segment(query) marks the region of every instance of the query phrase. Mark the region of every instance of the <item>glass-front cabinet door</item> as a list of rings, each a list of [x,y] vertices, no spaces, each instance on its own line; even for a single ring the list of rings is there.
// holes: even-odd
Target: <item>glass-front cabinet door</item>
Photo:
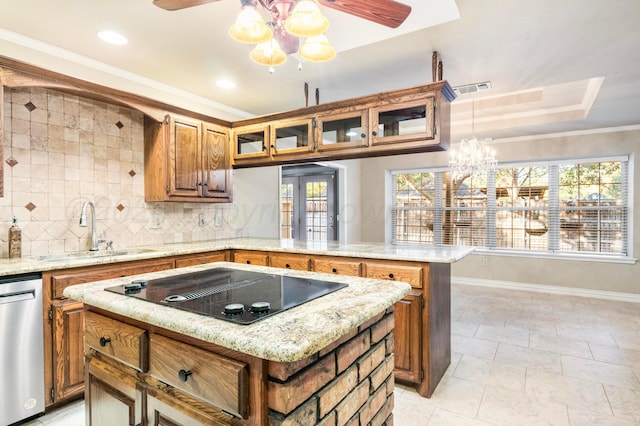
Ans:
[[[391,144],[420,141],[427,141],[435,139],[435,96],[429,96],[422,99],[393,104],[385,106],[373,108],[371,110],[372,145]]]
[[[269,125],[265,124],[259,124],[257,125],[253,125],[243,126],[233,129],[234,147],[235,147],[234,158],[237,159],[243,159],[269,157],[269,146],[268,142],[269,132]]]
[[[322,115],[317,117],[317,129],[316,133],[317,137],[319,151],[335,150],[366,147],[368,145],[367,128],[367,111],[364,110],[341,113]]]
[[[313,150],[312,119],[308,119],[279,121],[271,124],[270,146],[272,156],[298,154],[307,153]]]

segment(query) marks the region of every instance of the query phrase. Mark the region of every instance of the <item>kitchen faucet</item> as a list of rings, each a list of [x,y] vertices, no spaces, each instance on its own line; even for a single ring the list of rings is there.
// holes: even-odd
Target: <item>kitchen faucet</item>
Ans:
[[[96,229],[96,218],[95,207],[92,201],[85,201],[82,206],[81,214],[79,224],[79,226],[84,227],[88,226],[87,222],[86,211],[88,206],[90,207],[92,216],[91,229],[91,246],[90,251],[99,251],[99,242],[105,242],[105,239],[98,239]]]

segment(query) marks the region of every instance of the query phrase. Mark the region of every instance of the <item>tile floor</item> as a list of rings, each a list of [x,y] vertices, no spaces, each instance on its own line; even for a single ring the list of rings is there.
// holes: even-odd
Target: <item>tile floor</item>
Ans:
[[[461,285],[454,285],[452,291],[452,364],[430,399],[421,398],[410,387],[396,386],[394,421],[397,426],[456,425],[640,425],[640,304],[605,300]],[[84,426],[83,402],[79,401],[31,422],[27,426]]]

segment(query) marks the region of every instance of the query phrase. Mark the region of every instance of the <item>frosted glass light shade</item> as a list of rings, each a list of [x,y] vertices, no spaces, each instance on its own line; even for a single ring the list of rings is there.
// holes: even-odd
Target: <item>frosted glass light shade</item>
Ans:
[[[277,66],[283,64],[287,61],[287,56],[281,48],[275,39],[257,45],[250,53],[250,58],[256,63],[267,66]]]
[[[304,44],[299,48],[298,55],[304,60],[312,62],[325,62],[333,59],[336,55],[336,50],[329,42],[329,41],[325,35],[321,35],[307,38]]]
[[[229,30],[229,35],[235,40],[242,43],[255,44],[263,43],[271,39],[273,35],[272,29],[268,27],[254,6],[244,6],[236,21]]]
[[[296,5],[291,14],[285,22],[285,28],[288,33],[298,37],[311,37],[320,35],[326,32],[329,27],[329,22],[322,14],[316,3],[311,0],[301,0]]]

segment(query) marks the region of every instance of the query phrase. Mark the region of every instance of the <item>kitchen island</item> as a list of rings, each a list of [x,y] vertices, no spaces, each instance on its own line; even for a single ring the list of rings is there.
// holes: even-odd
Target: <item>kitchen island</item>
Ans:
[[[409,293],[411,287],[405,283],[235,264],[222,262],[66,287],[65,296],[82,301],[89,310],[85,313],[86,393],[88,424],[138,424],[145,416],[149,424],[232,424],[262,425],[307,424],[345,424],[350,421],[383,425],[392,422],[393,394],[393,304]],[[103,289],[137,280],[149,280],[199,271],[213,271],[219,267],[345,283],[347,287],[248,325],[241,325],[109,292]]]

